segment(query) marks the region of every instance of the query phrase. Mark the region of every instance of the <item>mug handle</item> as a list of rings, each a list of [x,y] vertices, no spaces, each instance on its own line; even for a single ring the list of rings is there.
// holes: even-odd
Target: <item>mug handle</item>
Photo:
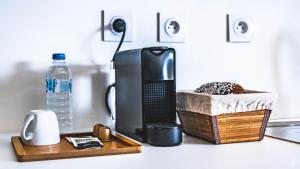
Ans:
[[[32,139],[33,135],[33,133],[31,132],[27,134],[29,135],[26,135],[26,132],[28,127],[30,123],[34,120],[35,116],[34,114],[30,114],[28,115],[27,115],[24,126],[23,127],[21,132],[21,136],[24,140],[28,141]]]

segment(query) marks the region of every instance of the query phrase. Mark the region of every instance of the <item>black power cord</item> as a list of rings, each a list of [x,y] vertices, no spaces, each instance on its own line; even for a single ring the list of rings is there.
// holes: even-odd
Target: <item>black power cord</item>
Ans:
[[[113,58],[111,61],[114,62],[116,53],[118,52],[124,40],[126,32],[126,22],[122,19],[119,18],[119,19],[114,20],[112,24],[112,28],[115,32],[120,33],[122,32],[122,36],[118,46],[116,50],[115,51]]]
[[[111,61],[114,62],[115,60],[115,56],[119,50],[124,40],[126,32],[126,23],[123,19],[117,18],[119,19],[114,20],[112,24],[112,30],[118,33],[122,33],[122,37],[121,37],[120,41]],[[108,102],[110,90],[115,87],[115,83],[114,83],[110,85],[109,86],[106,91],[105,96],[105,105],[108,112],[111,116],[114,121],[115,117],[113,115],[109,106],[109,102]]]
[[[109,100],[109,94],[112,88],[115,87],[115,83],[114,83],[110,85],[109,85],[106,91],[105,96],[105,105],[107,110],[109,114],[110,116],[111,114],[112,119],[115,120],[115,118],[112,113],[110,106],[109,108],[109,103],[108,98]]]

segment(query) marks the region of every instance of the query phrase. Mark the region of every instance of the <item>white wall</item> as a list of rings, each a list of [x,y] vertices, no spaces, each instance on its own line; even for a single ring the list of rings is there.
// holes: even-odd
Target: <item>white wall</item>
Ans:
[[[183,1],[163,0],[77,0],[0,0],[0,7],[0,102],[0,132],[7,131],[19,131],[25,113],[32,109],[45,108],[44,83],[44,75],[46,70],[51,62],[51,54],[55,52],[66,52],[74,75],[75,119],[78,128],[90,127],[97,122],[107,121],[106,112],[103,106],[103,96],[105,87],[108,83],[106,79],[107,74],[103,69],[103,64],[108,64],[118,43],[111,42],[102,42],[100,32],[101,10],[129,10],[135,14],[134,24],[135,28],[134,37],[134,42],[124,44],[122,49],[136,48],[148,46],[163,45],[174,47],[177,52],[177,89],[193,89],[203,83],[210,81],[232,81],[237,82],[250,89],[273,91],[280,93],[277,109],[273,114],[272,118],[300,117],[300,112],[296,102],[300,99],[300,78],[298,77],[300,70],[300,24],[299,20],[300,12],[300,1],[296,0],[253,0],[249,1],[233,0],[220,1],[188,0]],[[156,42],[156,12],[166,12],[169,11],[178,11],[187,13],[186,44],[165,44]],[[256,29],[254,38],[252,43],[226,43],[226,13],[245,13],[252,16]]]

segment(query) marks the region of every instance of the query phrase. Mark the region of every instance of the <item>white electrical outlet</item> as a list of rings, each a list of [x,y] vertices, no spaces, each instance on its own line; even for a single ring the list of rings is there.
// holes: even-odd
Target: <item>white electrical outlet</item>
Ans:
[[[228,41],[231,42],[251,42],[253,38],[254,32],[254,27],[252,19],[250,16],[247,16],[235,14],[228,14],[227,17],[227,23],[228,37]]]
[[[180,43],[185,42],[185,16],[181,14],[183,13],[177,12],[179,13],[157,13],[157,31],[158,41],[161,42],[175,42]]]
[[[102,40],[104,41],[119,42],[121,38],[122,34],[122,33],[115,32],[112,28],[112,24],[114,20],[119,19],[121,19],[125,21],[126,23],[126,33],[124,39],[124,41],[129,42],[133,41],[133,16],[132,12],[126,11],[102,11],[101,14],[102,20],[101,24],[102,34]]]

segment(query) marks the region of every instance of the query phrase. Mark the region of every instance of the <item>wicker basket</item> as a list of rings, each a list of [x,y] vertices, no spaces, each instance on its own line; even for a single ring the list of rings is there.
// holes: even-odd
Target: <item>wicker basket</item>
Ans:
[[[207,140],[216,144],[233,143],[237,142],[258,141],[263,139],[268,120],[270,116],[271,110],[267,109],[263,109],[259,110],[244,112],[230,113],[226,113],[218,115],[211,116],[211,115],[204,114],[198,111],[192,111],[188,108],[185,110],[182,106],[180,107],[177,102],[177,112],[179,116],[180,121],[183,127],[183,131],[185,134],[193,136]]]

